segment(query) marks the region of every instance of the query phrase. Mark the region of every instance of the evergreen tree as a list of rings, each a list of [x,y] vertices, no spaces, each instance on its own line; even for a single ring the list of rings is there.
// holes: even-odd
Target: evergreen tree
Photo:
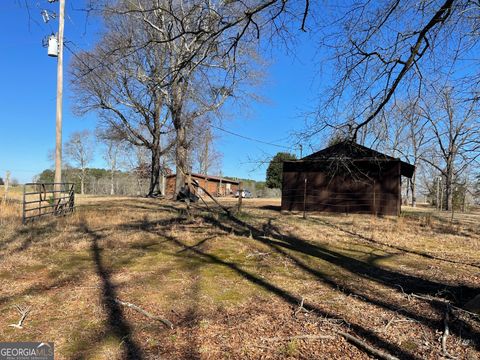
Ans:
[[[293,154],[282,152],[278,152],[271,161],[267,169],[266,176],[266,186],[269,188],[281,188],[282,184],[283,162],[291,160],[296,160],[296,156]]]

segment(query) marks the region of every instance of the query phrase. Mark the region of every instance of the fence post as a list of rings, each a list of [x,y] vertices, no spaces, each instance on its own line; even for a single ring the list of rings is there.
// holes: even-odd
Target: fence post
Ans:
[[[28,185],[24,185],[23,188],[23,196],[22,213],[22,224],[25,225],[26,223],[26,203],[25,205],[26,197],[26,186]]]
[[[240,213],[242,205],[243,189],[243,184],[241,181],[239,184],[239,188],[238,192],[239,194],[238,203],[237,212]]]
[[[7,198],[7,194],[9,189],[10,171],[6,171],[6,174],[4,186],[4,201],[6,204]]]
[[[72,184],[69,189],[69,211],[73,213],[74,211],[74,203],[75,199],[74,194],[74,185]]]
[[[306,219],[306,200],[307,184],[307,178],[305,177],[304,181],[304,185],[303,208],[303,218]]]
[[[376,206],[376,194],[375,183],[375,179],[373,182],[373,213],[375,217],[377,215]]]

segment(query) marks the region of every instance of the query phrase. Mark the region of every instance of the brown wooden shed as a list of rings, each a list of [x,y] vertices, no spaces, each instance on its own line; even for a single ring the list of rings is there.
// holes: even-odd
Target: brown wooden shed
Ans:
[[[411,178],[415,170],[414,166],[398,159],[350,141],[344,141],[295,161],[284,161],[283,166],[282,199],[281,207],[282,211],[323,211],[349,213],[368,213],[386,215],[399,215],[401,208],[401,176]]]

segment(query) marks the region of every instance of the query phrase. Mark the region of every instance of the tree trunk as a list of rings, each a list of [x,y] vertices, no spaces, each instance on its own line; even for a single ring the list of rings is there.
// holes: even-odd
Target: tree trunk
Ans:
[[[177,81],[173,84],[171,110],[172,120],[176,133],[176,152],[175,156],[176,164],[176,178],[174,198],[175,200],[181,188],[185,185],[188,164],[188,153],[187,130],[188,123],[183,113],[184,100],[187,92],[188,84],[182,77],[179,77]]]
[[[82,169],[81,172],[82,172],[81,181],[81,194],[84,195],[84,191],[85,177],[85,169]]]
[[[114,195],[115,194],[114,181],[114,169],[111,169],[111,173],[110,180],[111,184],[110,189],[110,195]]]
[[[410,189],[411,189],[410,185],[411,179],[409,179],[407,180],[406,189],[405,198],[401,199],[403,200],[403,204],[406,205],[408,204],[408,199],[410,196]]]
[[[412,207],[416,207],[416,192],[415,194],[416,188],[416,179],[415,172],[414,174],[410,180],[411,198],[411,205]]]
[[[449,210],[451,209],[452,197],[452,191],[453,173],[453,169],[451,165],[447,166],[446,176],[445,187],[444,204],[444,208],[445,210]]]
[[[137,184],[137,196],[141,196],[140,195],[142,192],[142,186],[141,181],[140,174],[137,172],[136,176],[135,176]]]
[[[186,175],[188,171],[187,166],[187,160],[188,151],[187,146],[186,131],[185,127],[182,125],[176,129],[177,142],[176,147],[176,174],[175,193],[175,197],[181,189],[185,184],[186,180]]]
[[[159,181],[160,177],[160,172],[161,168],[160,163],[160,150],[158,140],[155,140],[151,149],[152,160],[151,163],[150,184],[149,188],[148,197],[156,197],[161,194]]]

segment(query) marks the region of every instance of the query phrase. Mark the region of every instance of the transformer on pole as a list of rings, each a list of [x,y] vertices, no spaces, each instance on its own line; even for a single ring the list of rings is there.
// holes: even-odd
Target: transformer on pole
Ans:
[[[54,57],[58,57],[58,53],[59,51],[58,46],[58,42],[57,38],[55,34],[53,34],[48,37],[48,56]]]

